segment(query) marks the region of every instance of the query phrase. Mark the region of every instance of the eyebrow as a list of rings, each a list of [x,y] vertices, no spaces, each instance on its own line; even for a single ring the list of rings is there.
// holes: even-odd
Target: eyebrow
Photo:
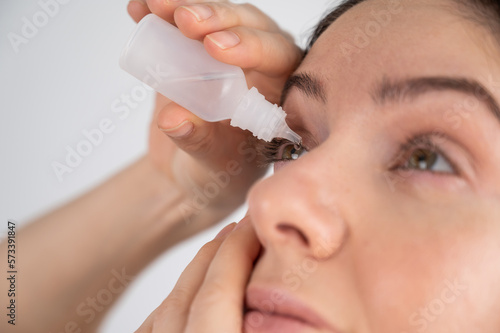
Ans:
[[[376,85],[372,97],[376,103],[383,104],[390,102],[401,102],[407,99],[411,99],[416,98],[424,94],[437,91],[455,91],[469,95],[484,103],[495,117],[500,121],[500,108],[497,102],[490,92],[481,84],[473,79],[458,77],[418,77],[401,80],[390,80],[386,77]]]
[[[324,90],[323,86],[320,81],[316,78],[306,73],[300,73],[291,76],[286,82],[282,92],[281,99],[281,105],[283,105],[286,99],[292,88],[297,88],[309,97],[313,98],[323,103],[326,103],[326,94]]]

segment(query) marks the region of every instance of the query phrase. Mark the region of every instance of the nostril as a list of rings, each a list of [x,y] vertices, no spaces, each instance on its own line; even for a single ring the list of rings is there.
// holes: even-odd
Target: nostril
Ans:
[[[279,224],[277,227],[279,231],[285,234],[294,234],[307,246],[309,245],[309,241],[304,233],[298,229],[291,225],[285,224]]]

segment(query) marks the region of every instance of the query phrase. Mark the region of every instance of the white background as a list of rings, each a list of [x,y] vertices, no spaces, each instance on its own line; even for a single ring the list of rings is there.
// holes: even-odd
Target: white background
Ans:
[[[0,154],[0,232],[5,233],[7,219],[15,219],[20,227],[37,216],[60,205],[100,183],[144,154],[147,147],[147,130],[152,108],[152,95],[133,109],[128,118],[121,120],[111,109],[111,104],[123,94],[128,94],[139,82],[118,68],[119,55],[135,24],[126,14],[126,0],[68,0],[27,43],[19,45],[19,52],[15,52],[8,38],[10,32],[20,35],[24,17],[33,23],[33,16],[42,10],[37,0],[0,0]],[[180,273],[202,244],[212,238],[221,225],[210,230],[172,249],[160,257],[141,274],[119,301],[101,327],[100,332],[133,332],[168,294]],[[250,0],[296,37],[296,41],[302,46],[320,17],[338,1],[331,0],[288,1]],[[61,183],[50,166],[55,160],[64,163],[67,145],[74,148],[83,137],[82,130],[92,130],[105,118],[111,119],[116,128],[112,133],[105,135],[102,144],[96,147],[71,174],[64,175]],[[223,223],[238,221],[244,210],[242,209]]]

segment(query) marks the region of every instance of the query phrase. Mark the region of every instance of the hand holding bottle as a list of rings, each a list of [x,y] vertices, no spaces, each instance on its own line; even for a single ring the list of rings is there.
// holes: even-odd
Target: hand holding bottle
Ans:
[[[183,34],[193,39],[202,40],[208,53],[219,61],[238,66],[243,68],[249,86],[256,86],[272,103],[278,103],[283,85],[298,64],[301,58],[301,51],[294,44],[291,36],[281,31],[271,19],[251,5],[237,5],[225,1],[197,3],[190,1],[172,1],[168,4],[156,0],[144,2],[132,1],[128,8],[130,15],[137,21],[151,12],[176,25]],[[256,166],[256,157],[251,144],[251,134],[230,126],[228,121],[213,123],[206,122],[162,96],[158,94],[154,117],[150,131],[150,143],[149,156],[156,166],[160,169],[184,191],[192,191],[193,181],[201,188],[212,180],[209,175],[227,170],[229,163],[235,161],[242,171],[237,175],[232,176],[231,180],[209,204],[227,213],[243,201],[248,187],[265,171]]]

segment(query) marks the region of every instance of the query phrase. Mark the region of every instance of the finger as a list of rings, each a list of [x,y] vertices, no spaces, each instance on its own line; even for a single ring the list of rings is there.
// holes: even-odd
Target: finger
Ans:
[[[150,13],[151,13],[145,1],[146,0],[132,0],[128,3],[127,10],[129,14],[136,23],[140,21],[143,17]]]
[[[225,165],[228,158],[234,150],[237,144],[244,141],[249,134],[236,128],[232,127],[225,122],[206,122],[189,111],[175,103],[169,103],[158,113],[157,118],[158,128],[166,134],[177,146],[190,155],[198,159],[202,163],[215,161],[221,165]],[[231,140],[224,139],[229,135],[228,131],[231,131]]]
[[[240,224],[234,229],[221,246],[208,269],[205,279],[191,306],[186,333],[213,332],[241,332],[243,318],[243,305],[246,286],[253,267],[253,263],[259,253],[260,245],[253,229],[247,218],[244,218]]]
[[[156,309],[154,318],[149,325],[154,332],[176,333],[183,332],[187,319],[190,307],[195,296],[203,282],[205,276],[209,266],[225,238],[232,231],[236,224],[232,223],[221,230],[214,240],[204,245],[183,272],[172,291],[162,304]]]
[[[157,311],[159,309],[155,309],[147,318],[144,322],[135,332],[136,333],[152,333],[153,331],[153,324],[156,317]]]
[[[286,36],[281,33],[273,33],[240,26],[223,31],[217,32],[207,35],[204,41],[205,47],[209,54],[213,57],[222,62],[238,66],[244,69],[252,69],[270,76],[288,76],[297,68],[301,60],[303,51],[297,46]]]
[[[210,33],[238,26],[244,26],[260,30],[272,32],[281,32],[277,24],[255,6],[248,4],[239,5],[230,3],[219,3],[213,2],[211,3],[189,5],[184,5],[177,8],[174,13],[174,19],[176,24],[183,33],[190,38],[201,40],[206,35]]]
[[[192,3],[218,2],[226,2],[226,0],[145,0],[151,12],[171,23],[174,23],[174,11],[180,6]]]

